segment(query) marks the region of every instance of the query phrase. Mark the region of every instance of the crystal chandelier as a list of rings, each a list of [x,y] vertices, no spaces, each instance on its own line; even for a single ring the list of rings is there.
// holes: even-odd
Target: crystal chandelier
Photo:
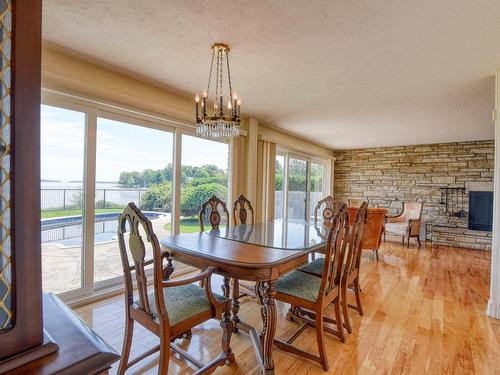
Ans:
[[[196,122],[197,126],[196,133],[202,137],[213,138],[230,137],[239,136],[240,132],[240,108],[241,100],[232,89],[229,61],[229,48],[226,44],[220,43],[216,43],[211,47],[212,54],[209,77],[206,91],[204,91],[202,98],[197,94],[195,98],[196,108]],[[213,115],[209,116],[207,107],[211,86],[212,75],[215,67],[215,83],[212,88],[214,93],[213,108]],[[224,88],[223,82],[227,76],[227,85],[226,89],[228,90],[227,110],[225,111],[223,90]],[[201,103],[201,111],[199,109]]]

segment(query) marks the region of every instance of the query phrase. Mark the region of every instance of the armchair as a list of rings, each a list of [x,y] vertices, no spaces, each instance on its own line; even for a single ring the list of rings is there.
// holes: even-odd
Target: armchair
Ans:
[[[406,237],[408,238],[408,248],[409,246],[411,237],[416,237],[419,247],[421,247],[421,243],[419,238],[421,219],[423,204],[415,202],[403,202],[403,210],[399,215],[393,216],[388,216],[386,219],[384,235],[384,242],[385,240],[386,234],[398,236],[402,236],[403,245]]]

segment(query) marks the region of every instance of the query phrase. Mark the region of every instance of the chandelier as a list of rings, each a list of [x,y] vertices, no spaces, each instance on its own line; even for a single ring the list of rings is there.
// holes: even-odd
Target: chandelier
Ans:
[[[229,63],[229,49],[228,45],[221,43],[216,43],[211,47],[212,54],[209,77],[206,91],[204,91],[202,97],[197,94],[195,98],[196,108],[196,122],[197,126],[196,131],[197,135],[209,138],[218,138],[239,136],[240,132],[240,110],[241,98],[233,91],[232,87]],[[207,107],[210,93],[212,76],[215,67],[215,83],[211,86],[214,94],[213,105],[213,115],[209,115]],[[227,100],[227,104],[225,107],[223,89],[226,88],[228,95]],[[223,83],[227,76],[227,83],[225,88]]]

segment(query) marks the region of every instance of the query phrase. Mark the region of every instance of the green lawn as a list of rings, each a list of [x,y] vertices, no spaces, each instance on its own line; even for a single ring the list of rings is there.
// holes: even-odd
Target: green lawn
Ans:
[[[199,225],[198,218],[195,216],[191,217],[185,217],[181,218],[180,225],[180,232],[183,233],[195,233],[200,231],[200,227]],[[165,225],[165,229],[170,231],[171,229],[171,223],[168,223]]]
[[[53,211],[42,211],[41,214],[41,218],[43,219],[60,217],[73,216],[77,216],[82,215],[82,210],[57,210]],[[95,209],[95,213],[120,213],[124,210],[120,208],[112,208],[108,209]]]

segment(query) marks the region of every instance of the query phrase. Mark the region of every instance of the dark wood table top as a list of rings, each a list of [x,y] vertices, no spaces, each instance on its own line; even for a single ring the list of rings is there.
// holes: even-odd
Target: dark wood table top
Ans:
[[[182,254],[196,256],[212,260],[216,263],[221,263],[249,268],[257,268],[268,267],[285,262],[301,256],[324,246],[326,242],[326,237],[319,234],[314,224],[303,221],[291,221],[276,220],[252,225],[241,225],[224,228],[218,231],[213,230],[200,233],[179,234],[165,237],[160,240],[161,246],[173,252],[176,257]]]

